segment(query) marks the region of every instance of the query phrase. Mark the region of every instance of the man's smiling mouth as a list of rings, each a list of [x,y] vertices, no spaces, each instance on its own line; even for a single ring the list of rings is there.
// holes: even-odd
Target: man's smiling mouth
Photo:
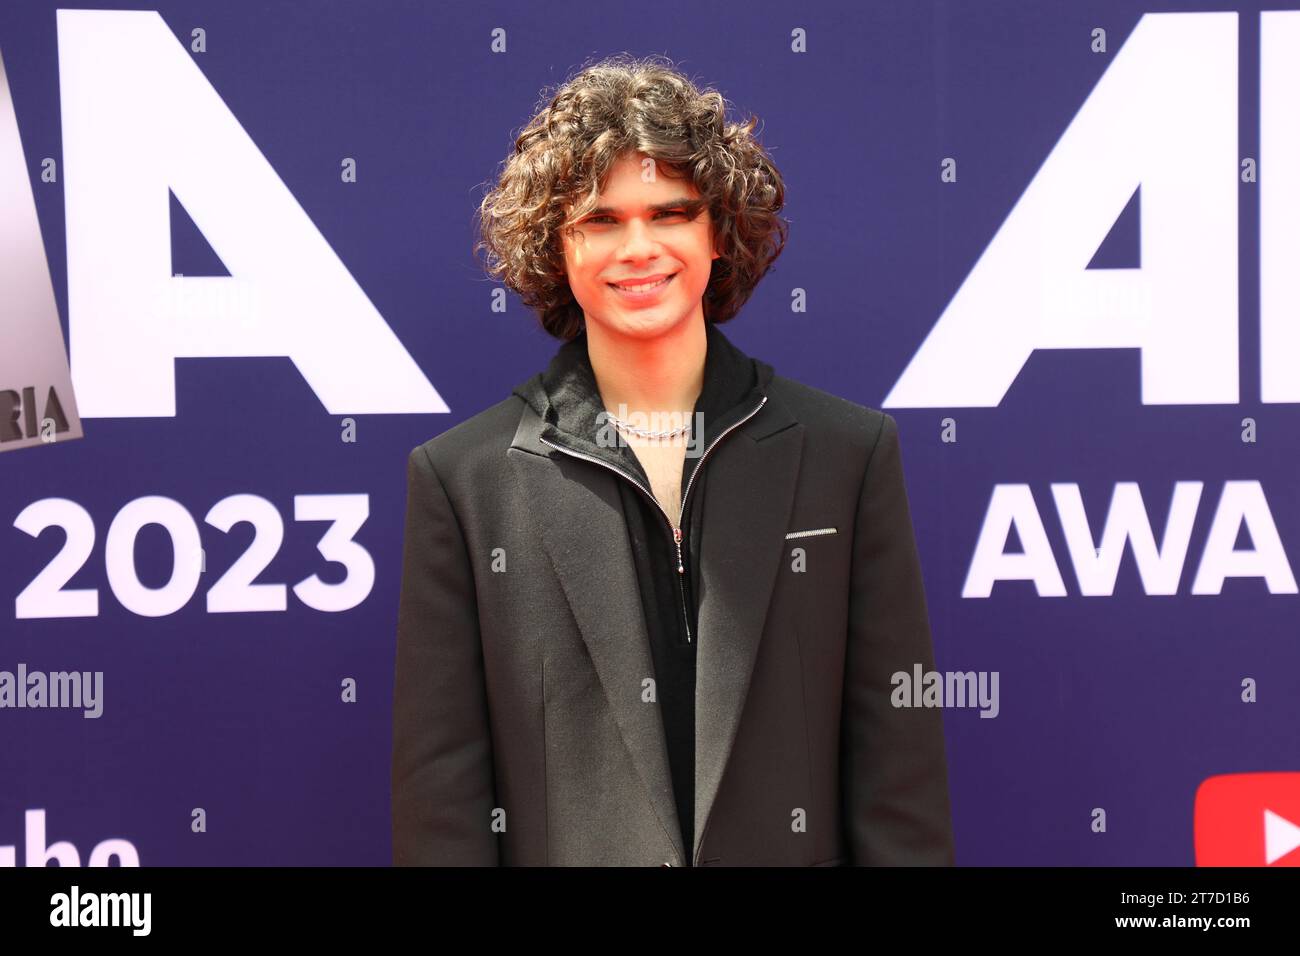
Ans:
[[[610,287],[627,294],[640,295],[649,293],[671,282],[677,273],[650,277],[644,280],[633,280],[620,283],[607,283]]]

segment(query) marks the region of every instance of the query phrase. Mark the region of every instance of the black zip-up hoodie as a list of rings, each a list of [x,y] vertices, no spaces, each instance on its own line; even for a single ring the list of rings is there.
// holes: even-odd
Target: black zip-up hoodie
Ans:
[[[597,441],[599,436],[623,437],[607,422],[597,422],[605,409],[588,355],[586,331],[560,347],[545,372],[537,374],[514,389],[544,420],[542,437],[576,453],[617,469],[622,476],[613,476],[619,488],[655,670],[656,694],[663,722],[674,793],[688,865],[692,862],[694,835],[694,766],[696,649],[699,641],[710,638],[697,632],[698,555],[704,532],[707,468],[713,447],[735,438],[723,434],[746,419],[761,405],[774,372],[771,365],[743,354],[712,322],[705,321],[707,346],[702,390],[691,417],[692,429],[682,476],[682,495],[686,497],[681,520],[682,538],[680,552],[665,512],[653,497],[651,484],[633,448],[622,439],[615,444]],[[697,436],[694,424],[702,418],[703,432]]]

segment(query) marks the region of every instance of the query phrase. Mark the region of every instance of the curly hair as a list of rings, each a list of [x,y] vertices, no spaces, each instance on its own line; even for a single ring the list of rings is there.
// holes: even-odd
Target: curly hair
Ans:
[[[584,315],[569,286],[561,236],[593,208],[613,166],[627,155],[650,156],[669,178],[689,178],[709,210],[717,253],[702,301],[705,320],[720,324],[733,318],[780,254],[787,238],[787,224],[776,214],[784,207],[784,179],[752,133],[757,121],[752,115],[745,123],[727,121],[725,98],[712,88],[702,91],[665,59],[619,54],[588,66],[561,85],[517,136],[512,153],[502,162],[499,180],[486,193],[477,211],[479,237],[473,250],[486,252],[484,269],[535,311],[545,332],[565,342],[577,336],[584,326]]]

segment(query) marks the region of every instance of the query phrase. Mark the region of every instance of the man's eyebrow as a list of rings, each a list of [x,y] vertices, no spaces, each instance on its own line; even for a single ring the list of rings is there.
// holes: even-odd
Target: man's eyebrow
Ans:
[[[673,209],[684,208],[694,216],[707,202],[702,198],[696,200],[689,197],[679,197],[668,201],[649,205],[647,209],[652,212],[668,211]],[[605,206],[599,206],[589,211],[588,216],[608,215],[616,215],[621,211],[613,207]]]

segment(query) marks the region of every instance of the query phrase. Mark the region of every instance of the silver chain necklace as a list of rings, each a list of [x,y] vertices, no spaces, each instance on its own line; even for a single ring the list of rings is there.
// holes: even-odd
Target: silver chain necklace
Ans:
[[[623,431],[629,432],[640,437],[652,439],[672,438],[684,434],[690,430],[691,424],[689,418],[684,425],[676,429],[665,431],[653,431],[632,426],[606,411],[609,420],[614,423],[616,427]]]

